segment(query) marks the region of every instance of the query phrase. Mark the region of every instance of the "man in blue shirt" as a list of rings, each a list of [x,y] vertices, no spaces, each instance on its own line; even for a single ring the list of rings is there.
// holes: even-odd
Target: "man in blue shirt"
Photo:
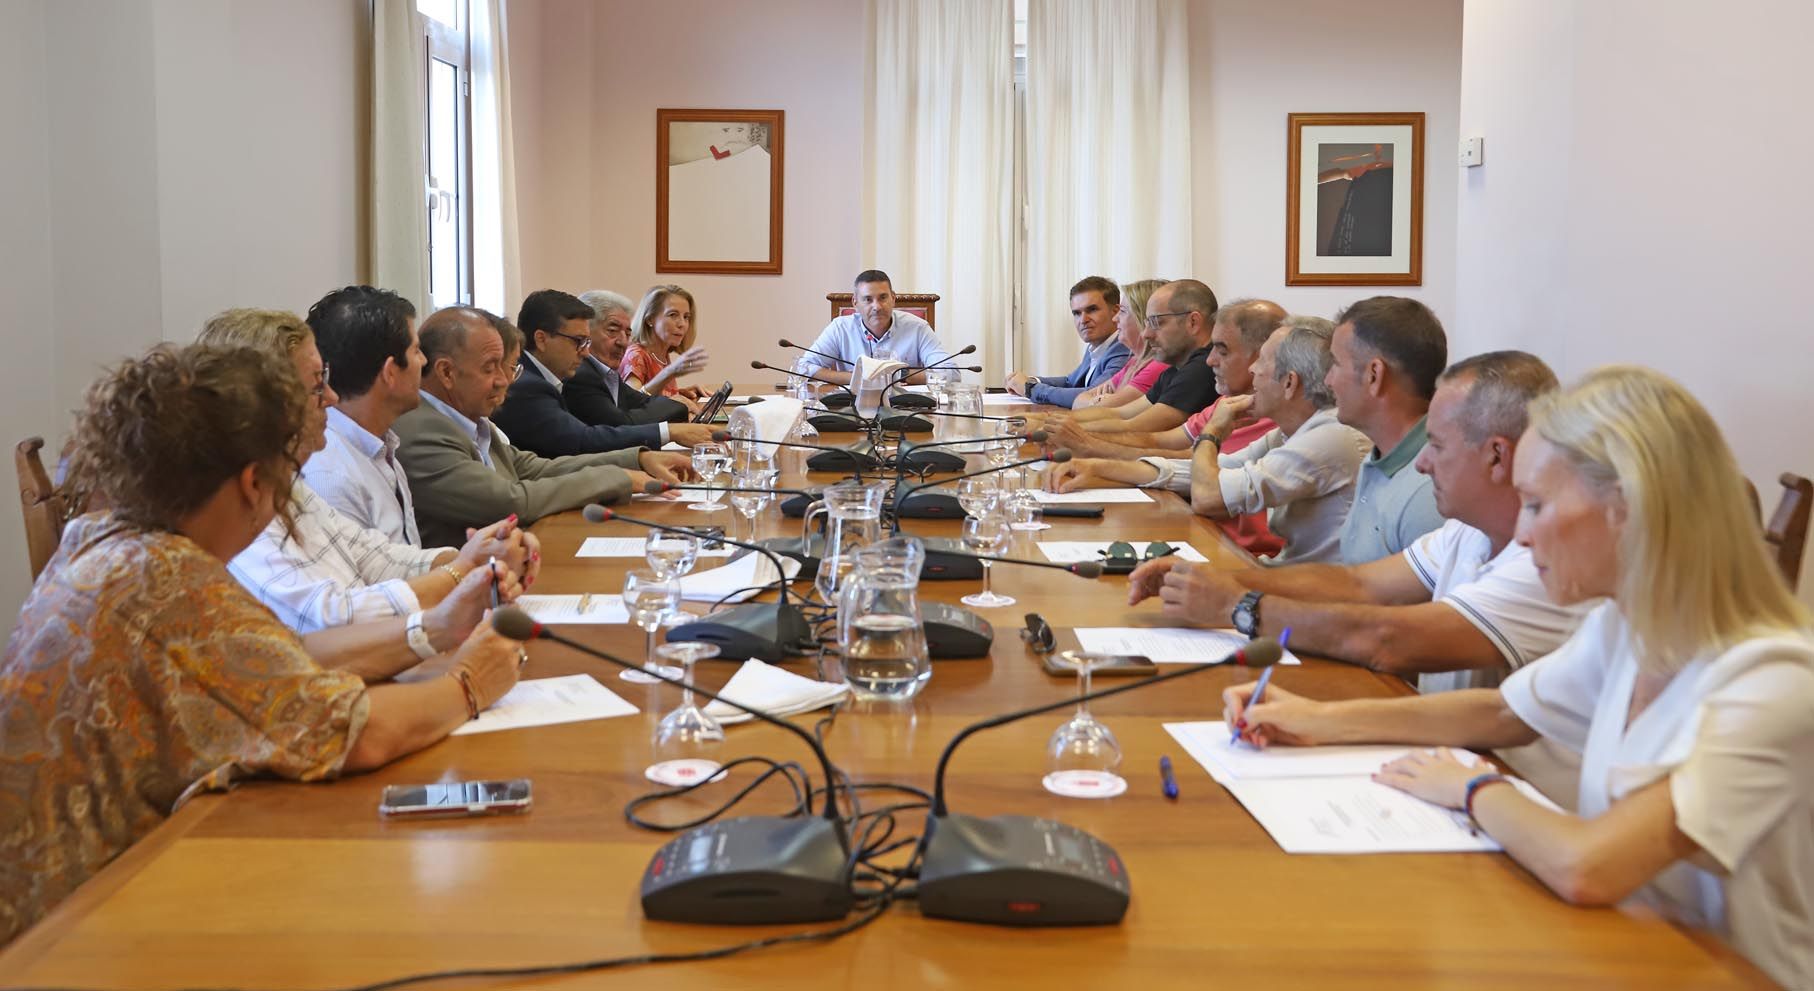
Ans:
[[[1112,280],[1098,276],[1087,276],[1070,289],[1070,304],[1076,329],[1085,346],[1085,352],[1077,368],[1067,375],[1038,377],[1018,372],[1010,374],[1004,384],[1009,391],[1043,404],[1070,408],[1081,393],[1115,375],[1131,358],[1131,352],[1117,337],[1116,315],[1120,302],[1120,289]]]
[[[926,321],[910,313],[896,311],[890,278],[880,270],[866,270],[856,277],[853,288],[854,313],[834,318],[810,346],[811,353],[804,354],[797,366],[823,380],[848,385],[859,357],[899,360],[908,366],[918,368],[946,362],[950,356]],[[919,372],[901,381],[917,384],[924,381],[924,372]]]

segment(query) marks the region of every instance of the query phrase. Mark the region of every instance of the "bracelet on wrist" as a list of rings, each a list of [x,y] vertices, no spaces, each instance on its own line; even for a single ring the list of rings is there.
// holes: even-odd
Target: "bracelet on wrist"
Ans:
[[[1510,784],[1509,779],[1503,774],[1495,772],[1488,772],[1476,776],[1468,781],[1465,787],[1463,810],[1471,821],[1475,818],[1473,809],[1476,796],[1481,789],[1494,784]]]
[[[455,678],[461,689],[468,714],[469,721],[478,719],[481,709],[476,692],[471,683],[471,676],[463,667],[449,673]]]
[[[451,577],[456,588],[464,579],[464,574],[458,570],[450,563],[441,566],[441,570]]]

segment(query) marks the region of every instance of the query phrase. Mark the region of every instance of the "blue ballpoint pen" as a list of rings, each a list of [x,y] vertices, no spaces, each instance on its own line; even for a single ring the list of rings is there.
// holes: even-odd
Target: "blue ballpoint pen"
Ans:
[[[1179,796],[1178,785],[1173,770],[1171,762],[1168,756],[1162,756],[1159,761],[1159,766],[1162,782],[1162,793],[1168,799],[1176,800]]]
[[[1259,704],[1263,701],[1263,695],[1277,664],[1275,663],[1263,671],[1253,693],[1248,700],[1247,707],[1251,707]],[[1280,635],[1279,642],[1282,648],[1286,646],[1292,629],[1287,626]],[[1237,728],[1231,731],[1231,745],[1240,740],[1241,730]]]

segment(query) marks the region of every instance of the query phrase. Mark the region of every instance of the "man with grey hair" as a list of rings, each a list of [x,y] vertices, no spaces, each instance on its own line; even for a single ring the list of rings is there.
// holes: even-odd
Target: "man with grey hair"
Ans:
[[[687,422],[689,414],[686,406],[666,396],[651,396],[623,382],[617,371],[629,341],[634,302],[611,290],[591,290],[578,297],[594,311],[589,323],[590,353],[581,358],[578,370],[564,384],[561,391],[569,413],[590,425],[621,426]]]
[[[1203,429],[1212,439],[1229,436],[1239,418],[1251,413],[1275,423],[1275,428],[1235,453],[1220,453],[1214,443],[1200,443],[1190,460],[1146,457],[1139,460],[1080,459],[1054,467],[1047,484],[1058,492],[1120,484],[1167,488],[1190,496],[1195,512],[1218,519],[1268,511],[1269,529],[1285,542],[1277,557],[1259,559],[1268,564],[1338,561],[1340,557],[1340,533],[1352,500],[1355,476],[1370,447],[1365,437],[1334,418],[1334,398],[1323,382],[1330,363],[1331,322],[1323,318],[1293,316],[1271,334],[1251,366],[1252,394],[1223,397]]]

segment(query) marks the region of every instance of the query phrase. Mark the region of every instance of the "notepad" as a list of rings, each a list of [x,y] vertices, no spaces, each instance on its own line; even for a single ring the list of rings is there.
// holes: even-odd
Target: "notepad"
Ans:
[[[1047,560],[1056,563],[1069,563],[1104,560],[1110,541],[1040,541],[1036,544]],[[1177,550],[1173,557],[1190,562],[1206,562],[1207,558],[1193,547],[1180,540],[1167,540]],[[1137,552],[1143,555],[1149,540],[1131,541]]]
[[[1134,488],[1110,488],[1108,489],[1090,489],[1066,493],[1053,493],[1040,490],[1032,490],[1035,497],[1043,504],[1062,504],[1149,503],[1154,500],[1145,491]]]
[[[1074,633],[1082,649],[1092,653],[1142,655],[1157,663],[1184,663],[1199,664],[1226,661],[1231,653],[1247,644],[1250,639],[1233,630],[1149,627],[1123,627],[1119,628],[1077,628]],[[1302,662],[1287,649],[1279,663],[1293,666]]]
[[[603,594],[553,595],[522,595],[514,602],[538,622],[548,625],[561,624],[622,624],[630,621],[620,593]]]
[[[452,731],[452,735],[464,735],[618,717],[636,714],[637,708],[587,674],[522,681],[475,719],[462,724]]]
[[[588,537],[583,542],[575,556],[579,558],[643,558],[646,554],[646,539],[641,537]],[[716,549],[701,548],[697,557],[729,557],[735,550],[725,544]]]
[[[1237,799],[1287,853],[1344,854],[1435,852],[1490,852],[1502,849],[1491,837],[1473,832],[1465,813],[1437,806],[1371,779],[1380,767],[1416,749],[1400,746],[1269,747],[1263,751],[1243,742],[1231,743],[1227,724],[1220,721],[1164,724],[1173,738]],[[1553,809],[1555,805],[1525,781],[1511,780],[1524,795]],[[1463,763],[1476,764],[1479,759],[1469,752],[1456,752]]]
[[[775,717],[783,717],[832,705],[848,693],[848,685],[816,681],[753,658],[747,660],[717,694]],[[705,711],[722,724],[732,724],[755,719],[751,715],[723,702],[714,700],[705,706]]]

